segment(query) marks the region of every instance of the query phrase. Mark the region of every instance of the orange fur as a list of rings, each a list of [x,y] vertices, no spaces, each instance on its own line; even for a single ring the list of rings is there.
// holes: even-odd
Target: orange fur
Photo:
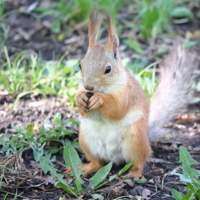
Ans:
[[[119,120],[121,119],[126,115],[129,110],[131,106],[131,104],[130,99],[126,96],[128,96],[128,94],[124,92],[124,93],[117,94],[111,95],[106,95],[99,93],[98,93],[93,96],[98,96],[98,98],[102,99],[102,104],[99,108],[102,116],[108,119],[113,120]],[[119,98],[119,94],[122,97],[124,98]]]
[[[148,123],[146,119],[142,118],[140,120],[134,123],[131,127],[127,129],[125,136],[125,138],[127,145],[128,158],[127,162],[128,162],[135,159],[134,165],[131,168],[126,176],[134,176],[135,179],[141,178],[142,176],[143,168],[146,161],[150,156],[151,154],[151,149],[147,134],[148,132]]]

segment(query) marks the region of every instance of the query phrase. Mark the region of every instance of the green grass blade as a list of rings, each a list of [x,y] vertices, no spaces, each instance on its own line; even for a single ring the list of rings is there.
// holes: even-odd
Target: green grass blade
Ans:
[[[89,187],[93,189],[94,189],[102,182],[103,182],[110,171],[112,167],[112,162],[108,163],[108,164],[97,171],[91,179],[90,177],[90,180]]]
[[[113,175],[109,177],[109,181],[111,181],[117,177],[122,175],[124,173],[134,164],[135,160],[132,161],[128,163],[115,175]]]

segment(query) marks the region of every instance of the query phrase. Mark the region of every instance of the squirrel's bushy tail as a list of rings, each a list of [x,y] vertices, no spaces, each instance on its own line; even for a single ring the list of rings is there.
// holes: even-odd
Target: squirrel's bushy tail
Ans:
[[[181,48],[181,46],[176,47],[172,49],[172,50],[162,63],[160,67],[160,78],[158,86],[154,95],[152,99],[150,107],[149,124],[149,135],[150,141],[158,141],[160,137],[164,137],[166,132],[162,127],[171,120],[175,118],[175,116],[183,112],[188,104],[190,99],[192,95],[192,91],[191,86],[193,78],[192,78],[194,71],[198,65],[198,61],[196,55],[188,50]]]

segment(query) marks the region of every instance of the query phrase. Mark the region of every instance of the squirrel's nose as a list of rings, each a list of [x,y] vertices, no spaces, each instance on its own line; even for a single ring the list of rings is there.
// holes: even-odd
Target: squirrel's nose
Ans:
[[[94,87],[93,86],[85,85],[84,84],[84,88],[89,91],[93,91]]]

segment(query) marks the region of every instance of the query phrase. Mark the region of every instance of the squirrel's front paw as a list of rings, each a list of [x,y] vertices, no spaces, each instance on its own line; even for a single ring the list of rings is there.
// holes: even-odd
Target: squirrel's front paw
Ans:
[[[103,99],[101,94],[99,93],[95,93],[89,100],[89,107],[88,105],[89,111],[90,111],[94,110],[100,107],[103,103]]]
[[[89,108],[88,107],[89,103],[89,99],[86,94],[88,93],[83,92],[85,93],[80,93],[77,97],[76,101],[77,107],[85,112],[89,112]]]

